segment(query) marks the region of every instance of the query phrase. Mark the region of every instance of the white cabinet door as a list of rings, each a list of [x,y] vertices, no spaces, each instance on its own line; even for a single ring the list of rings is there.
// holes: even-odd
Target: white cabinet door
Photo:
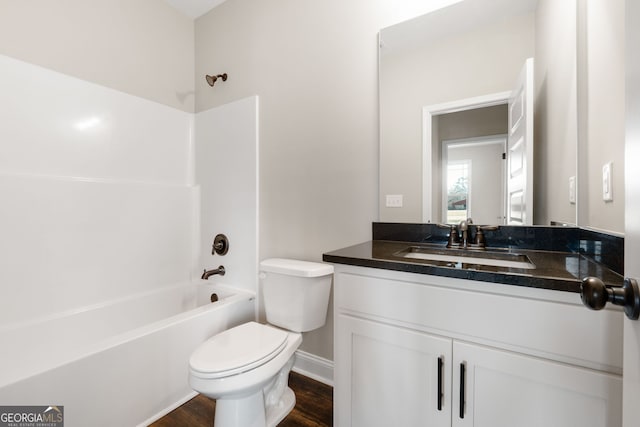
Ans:
[[[612,427],[621,426],[622,378],[618,376],[500,350],[453,341],[454,362],[453,373],[453,406],[452,425],[460,427],[466,426],[481,427],[565,427],[569,426],[592,427]],[[461,378],[460,364],[466,367],[466,376]],[[465,402],[462,414],[460,410],[462,398]]]
[[[451,339],[434,336],[415,331],[339,314],[336,319],[335,384],[335,425],[341,427],[352,427],[426,426],[430,427],[449,426],[451,422]]]

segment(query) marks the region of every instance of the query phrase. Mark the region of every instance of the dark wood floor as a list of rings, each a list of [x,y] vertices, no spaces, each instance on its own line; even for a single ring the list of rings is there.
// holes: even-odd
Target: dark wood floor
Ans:
[[[332,426],[333,399],[333,388],[291,371],[289,383],[296,396],[296,405],[292,412],[280,423],[278,427],[301,427]],[[149,426],[151,427],[212,427],[214,418],[215,402],[202,395],[200,394]]]

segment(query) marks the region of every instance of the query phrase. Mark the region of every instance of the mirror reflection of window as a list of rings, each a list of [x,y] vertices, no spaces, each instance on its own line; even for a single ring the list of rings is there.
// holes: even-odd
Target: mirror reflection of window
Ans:
[[[449,161],[447,165],[446,196],[446,223],[451,224],[459,223],[469,217],[470,183],[469,179],[471,167],[471,158],[459,161]]]

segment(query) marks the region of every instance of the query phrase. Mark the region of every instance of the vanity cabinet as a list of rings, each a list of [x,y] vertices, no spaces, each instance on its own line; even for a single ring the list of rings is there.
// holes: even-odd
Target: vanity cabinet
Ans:
[[[335,264],[334,426],[464,426],[485,427],[572,426],[615,427],[621,425],[622,386],[621,376],[622,356],[622,312],[615,310],[594,314],[580,305],[579,296],[567,293]]]
[[[621,426],[622,381],[620,377],[579,367],[474,344],[453,341],[453,367],[454,385],[452,394],[453,406],[452,426],[497,427],[571,426],[592,427]],[[465,374],[461,373],[458,366],[464,366]],[[464,406],[462,412],[460,402],[464,399]]]
[[[450,395],[451,379],[450,367],[452,348],[450,339],[341,314],[338,320],[337,346],[345,351],[340,357],[341,362],[345,362],[343,376],[335,376],[334,399],[341,403],[334,419],[335,426],[411,426],[415,425],[448,426],[451,421],[451,404],[443,400]]]

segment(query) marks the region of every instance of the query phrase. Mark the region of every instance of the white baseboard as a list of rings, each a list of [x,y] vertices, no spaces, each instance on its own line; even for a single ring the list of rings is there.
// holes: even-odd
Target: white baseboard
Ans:
[[[293,368],[291,369],[295,372],[313,379],[333,387],[333,361],[299,350],[297,350],[295,354],[296,356]]]

